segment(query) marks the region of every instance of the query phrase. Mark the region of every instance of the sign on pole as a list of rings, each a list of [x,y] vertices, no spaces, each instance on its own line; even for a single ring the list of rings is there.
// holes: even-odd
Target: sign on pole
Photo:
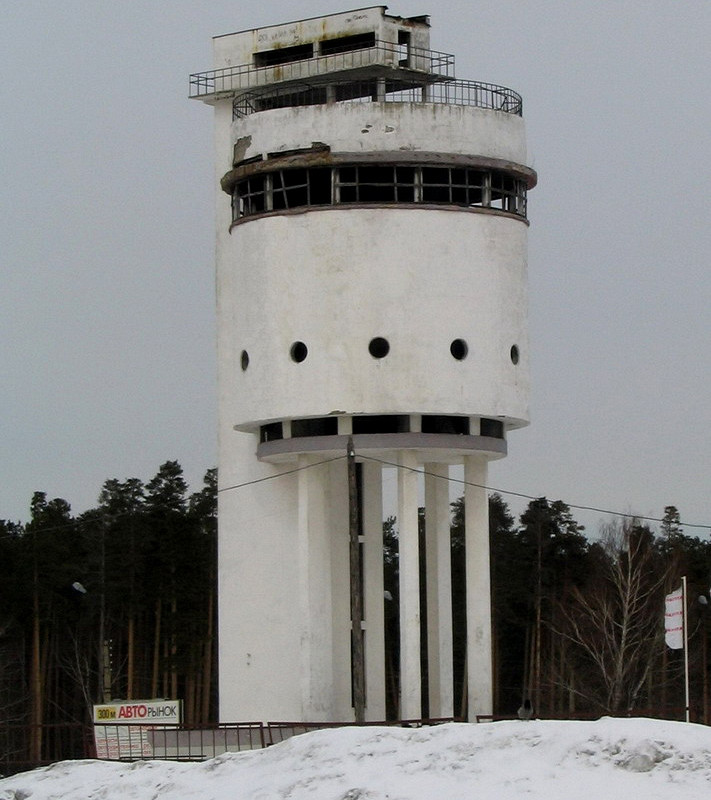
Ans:
[[[683,597],[683,589],[680,585],[678,589],[665,596],[665,641],[667,646],[672,649],[682,649],[684,646],[684,620]]]
[[[685,716],[686,722],[690,722],[690,699],[689,676],[688,645],[688,638],[686,612],[686,598],[687,578],[683,575],[681,588],[665,596],[665,643],[672,649],[684,649],[685,704]]]

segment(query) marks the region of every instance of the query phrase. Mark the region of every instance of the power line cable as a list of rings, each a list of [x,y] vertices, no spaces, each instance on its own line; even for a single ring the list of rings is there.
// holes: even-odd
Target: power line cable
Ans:
[[[275,474],[229,486],[218,489],[218,493],[241,488],[248,486],[275,479],[301,471],[307,469],[329,463],[345,459],[348,456],[344,455],[331,458],[298,467]]]
[[[372,461],[399,469],[405,469],[419,474],[431,476],[446,481],[479,488],[502,495],[507,495],[529,500],[536,500],[540,497],[519,492],[501,489],[448,476],[443,476],[428,472],[425,470],[395,463],[360,453],[359,457],[364,460]],[[648,516],[617,511],[591,506],[569,503],[565,502],[567,506],[572,509],[588,511],[626,518],[662,523],[665,519]],[[711,524],[696,524],[679,521],[680,527],[705,529],[711,531]]]
[[[516,497],[530,501],[539,499],[539,496],[499,488],[467,481],[463,479],[439,475],[417,468],[358,453],[360,459],[374,462],[398,469],[403,469],[461,485],[468,485],[501,495]],[[287,476],[304,470],[345,459],[347,454],[304,465],[272,475],[265,476],[218,489],[218,493],[239,489]],[[580,511],[586,511],[625,518],[658,523],[664,522],[663,518],[649,516],[566,502],[567,507]],[[136,514],[134,510],[122,513],[105,515],[100,512],[95,516],[76,520],[57,526],[39,528],[45,532],[50,532],[77,526],[82,524],[101,521],[106,517],[116,519]],[[680,527],[707,530],[711,530],[711,524],[690,523],[679,521]],[[84,514],[98,511],[92,509]]]

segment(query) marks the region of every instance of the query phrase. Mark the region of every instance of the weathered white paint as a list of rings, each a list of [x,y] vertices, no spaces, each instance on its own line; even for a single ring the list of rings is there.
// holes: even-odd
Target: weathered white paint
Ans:
[[[400,715],[402,719],[412,720],[421,718],[420,625],[420,604],[418,534],[418,477],[415,471],[419,466],[413,454],[407,451],[400,451],[398,459],[398,507],[399,557],[400,650]]]
[[[327,497],[326,466],[316,464],[318,459],[312,456],[299,456],[298,486],[299,608],[300,622],[299,667],[302,683],[302,715],[307,719],[328,720],[333,708],[333,685],[331,679],[333,672],[333,591],[331,563],[331,539],[327,522]]]
[[[249,430],[268,420],[342,413],[415,413],[476,415],[505,419],[510,428],[527,423],[529,386],[526,290],[526,224],[518,219],[487,213],[427,208],[335,208],[250,220],[221,235],[218,277],[220,357],[230,378],[230,395],[222,413],[232,413],[232,424]],[[386,359],[374,359],[367,350],[371,337],[386,337],[392,347]],[[448,351],[454,338],[464,338],[469,344],[469,357],[459,362]],[[294,341],[303,341],[309,349],[307,360],[295,364],[288,353]],[[239,366],[242,349],[249,353],[250,367],[243,373]],[[519,364],[511,363],[510,350],[515,343],[520,351]]]
[[[505,161],[525,166],[527,162],[524,119],[516,115],[468,106],[421,103],[356,103],[285,108],[251,115],[234,121],[232,135],[234,141],[246,137],[251,139],[243,158],[310,147],[316,142],[328,145],[333,153],[400,153],[407,155],[418,152],[480,157]],[[232,168],[231,151],[220,154],[225,172]]]
[[[449,469],[447,465],[431,463],[425,465],[425,504],[427,619],[429,691],[429,717],[453,717],[453,638],[451,582],[451,549],[449,485]]]
[[[259,112],[233,123],[231,98],[215,100],[219,442],[219,566],[220,716],[222,720],[352,720],[351,703],[347,480],[344,460],[317,465],[322,455],[289,454],[278,465],[256,459],[259,425],[280,420],[288,437],[292,418],[337,416],[340,435],[352,433],[352,414],[409,414],[413,432],[419,428],[422,413],[469,416],[475,435],[480,417],[502,420],[507,430],[527,424],[529,391],[526,280],[526,222],[506,214],[434,207],[324,207],[247,220],[232,226],[230,199],[219,187],[219,179],[233,168],[234,142],[243,140],[246,158],[326,143],[334,154],[449,160],[471,157],[527,167],[523,120],[514,115],[477,108],[416,103],[352,103]],[[491,622],[486,491],[467,487],[468,685],[470,715],[491,711]],[[382,6],[355,12],[215,39],[215,68],[251,62],[253,51],[374,29],[388,42],[406,22],[418,46],[427,47],[428,25],[384,16]],[[427,522],[433,571],[428,580],[430,617],[431,712],[451,714],[451,616],[446,551],[448,503],[445,491],[427,480]],[[420,638],[417,530],[417,474],[401,469],[398,482],[401,581],[402,717],[420,716]],[[384,717],[383,606],[380,466],[364,463],[365,610],[367,719]],[[458,449],[431,451],[419,449],[377,453],[380,457],[415,469],[429,463],[444,476],[447,464],[464,462]],[[489,454],[464,458],[467,479],[484,485]],[[390,355],[377,361],[368,352],[368,341],[377,335],[389,339]],[[448,350],[455,337],[467,340],[469,357],[457,362]],[[310,352],[299,365],[288,354],[294,341],[304,341]],[[509,358],[512,344],[520,350],[517,366]],[[239,366],[242,350],[249,352],[249,368]],[[284,471],[296,465],[309,468],[282,476]]]
[[[466,602],[467,614],[467,676],[469,721],[476,721],[476,715],[490,715],[493,710],[491,602],[489,540],[487,491],[487,461],[470,455],[464,459],[465,499],[465,568],[467,592]]]
[[[399,30],[411,32],[413,47],[429,49],[429,25],[425,22],[417,22],[385,14],[385,6],[374,6],[327,16],[296,21],[213,37],[214,69],[243,65],[252,65],[253,54],[295,45],[313,42],[315,56],[320,53],[320,43],[334,38],[374,32],[377,40],[397,45]],[[269,71],[269,81],[278,81],[281,77],[277,68]]]

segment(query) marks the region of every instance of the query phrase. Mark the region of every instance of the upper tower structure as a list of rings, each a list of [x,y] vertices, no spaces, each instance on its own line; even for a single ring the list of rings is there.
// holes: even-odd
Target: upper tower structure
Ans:
[[[429,18],[395,18],[380,6],[216,37],[214,70],[191,76],[191,95],[214,105],[216,128],[219,445],[220,706],[222,719],[346,720],[352,718],[346,442],[352,436],[358,463],[363,550],[366,717],[385,718],[384,612],[382,552],[382,463],[397,464],[399,553],[400,718],[421,717],[420,593],[427,594],[428,703],[430,716],[452,715],[452,623],[449,558],[449,466],[465,465],[468,684],[469,714],[491,713],[491,644],[486,483],[487,461],[505,456],[508,432],[528,423],[528,351],[526,293],[527,192],[537,180],[527,162],[521,98],[508,88],[454,78],[454,57],[429,50]],[[419,586],[418,513],[424,491],[428,576]]]

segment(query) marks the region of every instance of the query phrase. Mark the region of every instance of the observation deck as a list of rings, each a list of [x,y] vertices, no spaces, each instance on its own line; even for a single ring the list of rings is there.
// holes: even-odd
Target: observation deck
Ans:
[[[493,84],[454,79],[454,55],[377,40],[369,40],[359,36],[356,41],[338,48],[322,48],[317,56],[303,46],[279,49],[255,55],[255,64],[244,64],[191,74],[189,97],[211,104],[232,97],[234,116],[239,117],[276,108],[346,102],[368,102],[429,103],[449,105],[472,106],[522,116],[522,97],[513,90]]]

